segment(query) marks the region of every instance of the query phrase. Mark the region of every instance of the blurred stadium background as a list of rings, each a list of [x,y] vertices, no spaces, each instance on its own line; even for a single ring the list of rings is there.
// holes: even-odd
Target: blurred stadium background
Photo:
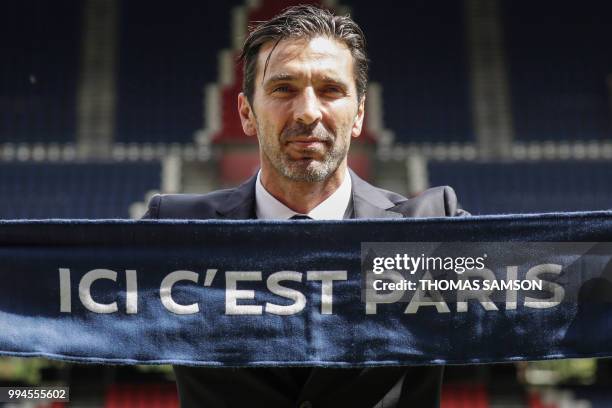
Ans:
[[[258,165],[256,140],[243,135],[235,108],[242,70],[234,62],[250,21],[266,19],[287,6],[307,2],[287,0],[165,1],[143,0],[7,0],[0,5],[0,219],[53,218],[139,218],[153,193],[202,192],[237,184],[253,173]],[[612,208],[612,48],[612,1],[563,2],[548,0],[377,0],[328,0],[323,5],[351,15],[365,30],[372,62],[365,131],[352,148],[351,165],[362,177],[386,188],[412,196],[431,185],[449,184],[455,188],[464,207],[474,214],[591,210]],[[570,360],[550,362],[448,367],[441,406],[446,408],[475,407],[612,407],[610,364],[605,360]],[[128,367],[73,365],[38,359],[1,358],[0,385],[70,384],[72,406],[141,407],[178,406],[170,367]],[[62,407],[59,403],[37,406]]]

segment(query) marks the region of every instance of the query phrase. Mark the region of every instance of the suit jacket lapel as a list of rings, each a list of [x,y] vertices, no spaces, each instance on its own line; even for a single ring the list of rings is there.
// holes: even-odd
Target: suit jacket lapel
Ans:
[[[395,204],[386,197],[377,189],[357,176],[352,170],[349,170],[352,182],[352,190],[354,214],[354,218],[403,218],[401,213],[390,211],[391,208],[395,207]]]
[[[255,206],[255,185],[257,178],[257,174],[256,174],[233,190],[225,201],[225,205],[218,209],[216,209],[220,219],[221,218],[241,220],[248,219],[256,219]]]

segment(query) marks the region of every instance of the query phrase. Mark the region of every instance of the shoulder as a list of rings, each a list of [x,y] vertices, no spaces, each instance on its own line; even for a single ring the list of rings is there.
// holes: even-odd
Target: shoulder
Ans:
[[[206,194],[159,194],[152,197],[148,205],[148,209],[143,218],[148,219],[161,219],[165,218],[182,219],[196,218],[201,219],[218,218],[219,216],[217,212],[233,193],[235,189],[227,189],[210,192]]]
[[[150,200],[148,210],[143,218],[147,219],[214,219],[221,218],[244,219],[253,218],[254,210],[255,190],[256,174],[235,188],[214,191],[206,194],[178,194],[156,195]]]
[[[469,215],[469,213],[462,209],[459,204],[456,194],[453,188],[449,186],[438,186],[426,190],[414,197],[395,202],[396,206],[389,210],[401,213],[405,217],[436,217]]]
[[[358,218],[375,218],[382,213],[387,217],[394,212],[397,216],[410,217],[437,217],[467,215],[460,207],[454,190],[448,186],[434,187],[426,190],[414,197],[408,198],[394,192],[376,187],[366,182],[351,171],[351,176],[353,181],[354,201],[356,208],[356,214]],[[377,211],[383,209],[383,213]]]

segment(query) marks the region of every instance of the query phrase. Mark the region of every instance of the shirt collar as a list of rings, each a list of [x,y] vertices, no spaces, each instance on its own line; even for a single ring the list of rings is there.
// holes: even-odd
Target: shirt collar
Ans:
[[[339,220],[343,219],[351,201],[352,181],[347,169],[343,181],[336,191],[307,214],[310,217],[317,220]],[[257,175],[255,191],[256,213],[258,219],[288,219],[295,215],[299,214],[286,206],[269,193],[264,187],[260,179],[261,169]]]

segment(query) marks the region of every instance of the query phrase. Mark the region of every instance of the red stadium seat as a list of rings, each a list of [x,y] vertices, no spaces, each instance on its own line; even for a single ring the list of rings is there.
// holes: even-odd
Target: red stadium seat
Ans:
[[[179,408],[179,402],[175,384],[165,383],[159,384],[116,384],[110,387],[107,392],[104,407],[107,408],[133,408],[137,407],[146,408]]]

